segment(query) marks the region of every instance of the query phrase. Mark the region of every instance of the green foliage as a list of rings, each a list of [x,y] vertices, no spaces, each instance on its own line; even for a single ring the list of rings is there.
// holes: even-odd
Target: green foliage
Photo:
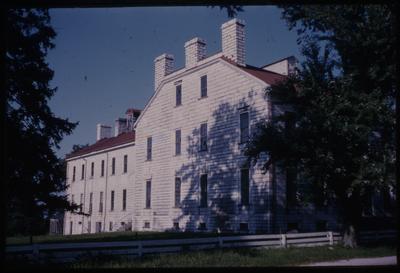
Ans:
[[[48,225],[46,221],[54,212],[64,209],[75,209],[67,201],[66,196],[62,194],[66,188],[65,181],[64,164],[55,156],[54,149],[59,149],[59,144],[64,135],[70,134],[77,124],[55,116],[47,104],[56,91],[56,88],[51,88],[49,83],[54,73],[48,66],[45,59],[48,51],[54,47],[53,40],[56,34],[50,24],[50,18],[47,9],[9,9],[6,13],[6,53],[5,57],[6,73],[6,112],[5,121],[7,166],[6,167],[6,176],[8,180],[6,186],[7,210],[7,234],[20,234],[39,233],[45,231]]]
[[[258,126],[257,132],[247,149],[246,153],[250,160],[259,161],[265,154],[264,169],[268,170],[273,163],[285,168],[296,167],[300,175],[321,192],[336,197],[339,205],[343,208],[344,221],[356,224],[361,214],[362,207],[361,198],[369,190],[384,189],[395,186],[394,169],[395,157],[395,72],[396,48],[394,44],[394,16],[390,6],[380,5],[361,6],[355,5],[313,6],[294,6],[283,6],[283,17],[288,23],[290,29],[297,29],[305,61],[296,74],[289,76],[287,80],[267,90],[268,97],[272,102],[273,107],[287,110],[283,114],[275,116]]]

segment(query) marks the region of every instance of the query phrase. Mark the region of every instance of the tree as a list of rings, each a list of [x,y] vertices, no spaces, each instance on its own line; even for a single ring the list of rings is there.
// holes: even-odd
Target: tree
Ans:
[[[326,195],[334,197],[340,208],[344,227],[345,244],[352,247],[356,246],[355,233],[358,229],[362,213],[363,198],[368,191],[395,187],[394,167],[395,161],[395,62],[397,54],[395,44],[394,16],[391,6],[380,5],[362,6],[358,5],[312,6],[295,6],[283,6],[283,17],[288,23],[290,29],[297,29],[305,60],[297,74],[289,76],[287,80],[269,88],[266,92],[274,107],[286,107],[290,110],[258,125],[259,129],[248,146],[246,153],[251,161],[259,161],[264,154],[267,158],[263,163],[263,169],[268,170],[272,164],[288,168],[297,168],[300,176]],[[284,126],[289,123],[294,126]]]
[[[54,73],[48,66],[45,59],[48,50],[54,48],[53,40],[56,34],[50,24],[50,17],[47,9],[9,9],[6,13],[6,53],[5,57],[6,73],[6,111],[5,122],[7,167],[6,172],[7,181],[6,188],[7,210],[7,235],[41,233],[47,229],[47,220],[56,210],[75,210],[77,206],[68,202],[64,192],[67,187],[65,183],[65,171],[63,162],[56,156],[54,150],[59,148],[59,144],[64,135],[70,134],[77,124],[55,116],[48,105],[48,100],[56,93],[56,88],[52,88],[49,83]]]

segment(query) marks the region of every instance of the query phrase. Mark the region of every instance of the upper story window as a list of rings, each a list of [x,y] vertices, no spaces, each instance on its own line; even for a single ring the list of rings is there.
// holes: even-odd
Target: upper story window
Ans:
[[[92,162],[91,165],[91,176],[93,179],[94,175],[94,162]]]
[[[115,173],[115,157],[113,157],[112,160],[112,167],[111,174],[114,175]]]
[[[207,75],[205,75],[200,78],[201,92],[201,98],[207,97]]]
[[[147,208],[151,208],[151,180],[147,180],[149,181],[146,181],[146,200],[145,207]]]
[[[81,174],[81,180],[84,180],[84,169],[85,165],[83,164],[82,163]]]
[[[127,173],[128,158],[128,155],[124,155],[124,162],[123,169],[123,173]]]
[[[73,167],[73,171],[72,180],[74,183],[75,179],[76,172],[76,168],[74,165]]]
[[[180,155],[181,153],[181,131],[180,129],[175,131],[175,155]]]
[[[207,150],[207,123],[202,123],[200,127],[200,151],[204,151]]]
[[[241,186],[241,205],[249,205],[249,169],[245,168],[246,169],[241,169],[241,180],[240,178]]]
[[[207,174],[202,174],[200,178],[200,207],[207,207]]]
[[[244,112],[240,114],[240,143],[244,143],[248,141],[249,139],[249,112]]]
[[[180,84],[178,85],[176,85],[176,106],[180,106],[182,103],[182,85]]]
[[[80,208],[79,209],[81,213],[83,209],[83,193],[81,193],[80,196]]]
[[[149,162],[152,158],[152,137],[148,137],[147,140],[147,159]]]
[[[104,170],[105,162],[103,159],[101,162],[101,177],[105,176],[104,175]]]

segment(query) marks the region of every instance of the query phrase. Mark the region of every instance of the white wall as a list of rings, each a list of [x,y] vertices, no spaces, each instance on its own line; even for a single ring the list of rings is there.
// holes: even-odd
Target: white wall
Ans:
[[[84,213],[89,211],[89,199],[90,192],[93,192],[93,206],[91,216],[87,217],[70,213],[65,213],[65,223],[64,234],[70,234],[70,221],[73,221],[73,234],[88,233],[88,222],[91,221],[91,233],[95,233],[95,222],[102,222],[102,231],[109,231],[109,222],[112,221],[114,231],[120,227],[120,223],[132,221],[133,207],[135,164],[135,146],[131,145],[130,146],[94,155],[88,155],[82,158],[72,160],[68,161],[68,171],[67,180],[70,187],[68,190],[69,198],[74,193],[75,203],[79,204],[80,193],[85,193]],[[127,190],[126,210],[122,211],[122,201],[123,189]],[[128,155],[128,168],[127,173],[123,173],[123,161],[124,155]],[[86,163],[86,180],[81,180],[81,165]],[[115,190],[114,205],[114,210],[110,211],[111,190]],[[103,213],[99,212],[100,191],[103,191]],[[113,156],[116,158],[115,175],[111,175],[112,161]],[[105,160],[105,170],[104,177],[100,177],[101,171],[101,161]],[[72,183],[72,178],[73,166],[76,166],[76,181]],[[95,162],[94,173],[94,177],[90,178],[91,172],[91,162]]]
[[[251,231],[269,229],[268,200],[269,175],[263,175],[257,170],[251,170],[251,193],[250,201],[253,205],[242,211],[238,209],[240,186],[240,167],[244,160],[239,143],[239,108],[247,104],[250,112],[250,124],[254,125],[258,119],[266,118],[269,110],[263,91],[266,85],[221,60],[221,61],[177,79],[167,82],[156,96],[137,124],[136,138],[137,174],[135,181],[135,229],[142,230],[145,222],[150,222],[151,230],[161,230],[173,227],[173,222],[179,222],[180,227],[190,230],[196,229],[199,221],[205,221],[209,229],[215,229],[215,205],[221,205],[220,198],[226,198],[230,210],[232,228],[237,229],[240,222],[248,222]],[[208,185],[209,209],[199,209],[199,177],[202,172],[208,172]],[[198,152],[199,131],[201,122],[208,122],[208,152]],[[174,208],[174,183],[176,175],[182,177],[182,190],[183,208]],[[152,209],[145,209],[145,185],[147,179],[152,179]],[[175,107],[175,80],[182,80],[182,106]],[[182,155],[175,156],[175,129],[182,129]],[[200,77],[206,74],[208,78],[208,97],[200,99]],[[146,161],[147,136],[152,136],[153,148],[152,161]]]

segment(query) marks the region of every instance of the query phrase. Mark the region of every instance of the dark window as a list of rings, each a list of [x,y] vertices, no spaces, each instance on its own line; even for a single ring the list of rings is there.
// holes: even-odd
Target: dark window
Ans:
[[[286,184],[287,208],[289,208],[297,205],[297,196],[296,177],[297,176],[296,169],[294,168],[288,167],[286,170]]]
[[[94,162],[92,162],[91,165],[91,177],[95,176],[94,175]]]
[[[173,228],[176,230],[179,230],[179,222],[174,222],[173,224]]]
[[[103,192],[100,192],[99,208],[99,212],[103,212]]]
[[[176,106],[178,106],[182,104],[182,86],[180,85],[176,85]]]
[[[71,202],[74,203],[74,195],[72,193],[71,198]]]
[[[207,150],[207,123],[202,123],[200,127],[200,151],[204,151]]]
[[[247,112],[245,112],[240,114],[240,142],[243,143],[248,141],[249,139],[249,113]]]
[[[180,155],[181,153],[181,130],[176,130],[175,133],[175,155]]]
[[[248,231],[248,223],[240,223],[239,226],[239,230],[242,231]]]
[[[115,157],[113,157],[112,160],[112,175],[116,174],[115,173]]]
[[[298,232],[298,223],[296,222],[291,222],[287,224],[287,231],[291,231]]]
[[[103,178],[104,174],[104,168],[105,162],[103,159],[101,162],[101,175]]]
[[[123,191],[123,193],[122,206],[122,210],[126,210],[126,202],[127,192],[125,188]]]
[[[207,207],[207,174],[202,174],[200,180],[200,207]]]
[[[89,214],[93,213],[92,212],[92,207],[93,203],[92,205],[93,199],[93,193],[91,192],[89,196]]]
[[[70,221],[70,234],[74,233],[73,232],[73,221]]]
[[[113,229],[113,223],[111,220],[109,223],[109,231],[112,231]]]
[[[149,181],[146,181],[146,208],[151,208],[151,180],[147,180]]]
[[[179,207],[180,206],[181,198],[181,178],[177,177],[175,179],[175,207]]]
[[[202,98],[207,96],[207,75],[205,75],[201,77],[201,96]]]
[[[200,223],[199,224],[198,229],[201,230],[206,230],[206,223],[202,222]]]
[[[101,222],[96,222],[96,233],[97,233],[101,232],[102,224]]]
[[[324,220],[319,220],[321,221],[316,221],[316,231],[319,232],[326,231],[327,229],[327,222]]]
[[[144,224],[144,228],[150,228],[150,222],[145,222]]]
[[[149,162],[152,158],[152,137],[148,137],[147,140],[147,159]]]
[[[84,166],[85,168],[84,164],[82,164],[81,173],[81,180],[84,180]]]
[[[241,172],[241,205],[249,205],[249,169],[242,169]]]
[[[114,191],[111,191],[111,199],[110,210],[113,211],[114,209],[114,195],[115,197]]]
[[[91,221],[88,221],[88,229],[87,227],[88,233],[91,233]]]
[[[127,168],[128,160],[128,156],[126,155],[124,155],[124,163],[123,172],[126,173],[127,173]]]
[[[80,194],[80,210],[79,208],[80,212],[82,212],[83,208],[83,194]]]
[[[73,175],[72,180],[74,183],[75,180],[76,168],[74,165],[73,170]]]

